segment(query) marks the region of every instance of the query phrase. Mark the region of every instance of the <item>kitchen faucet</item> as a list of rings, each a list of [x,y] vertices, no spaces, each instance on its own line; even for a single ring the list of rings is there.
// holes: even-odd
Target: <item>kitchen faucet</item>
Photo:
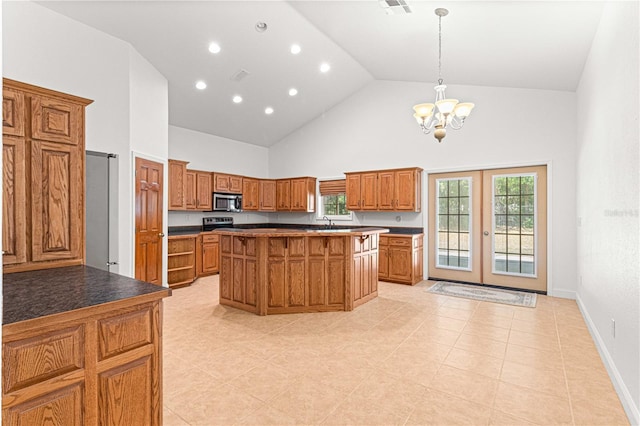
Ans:
[[[326,215],[324,216],[323,216],[322,220],[327,220],[328,222],[328,229],[332,229],[332,224],[333,226],[331,219],[329,219]]]

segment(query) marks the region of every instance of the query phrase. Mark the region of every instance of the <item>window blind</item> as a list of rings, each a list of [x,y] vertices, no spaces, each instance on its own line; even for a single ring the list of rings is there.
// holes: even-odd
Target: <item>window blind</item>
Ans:
[[[321,196],[328,195],[335,195],[342,194],[346,193],[346,179],[342,179],[338,180],[319,181],[319,191]]]

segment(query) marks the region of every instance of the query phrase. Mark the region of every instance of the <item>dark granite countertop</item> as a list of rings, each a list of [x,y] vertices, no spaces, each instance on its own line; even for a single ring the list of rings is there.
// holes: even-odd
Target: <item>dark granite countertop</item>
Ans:
[[[158,292],[164,292],[164,297],[171,295],[171,290],[167,288],[140,281],[87,266],[72,266],[66,267],[7,274],[3,274],[3,324],[9,324],[49,315],[57,314]]]
[[[262,228],[279,229],[289,229],[310,231],[326,229],[325,225],[311,225],[297,224],[275,223],[254,223],[252,224],[237,224],[232,228],[224,228],[227,229],[258,229]],[[352,226],[346,225],[334,225],[331,229],[348,229],[353,231],[357,231],[368,228],[381,228],[388,229],[390,234],[412,235],[424,233],[423,228],[419,227],[399,227],[379,226],[357,225]],[[201,226],[177,226],[168,228],[168,236],[177,236],[198,234],[203,231]]]
[[[280,228],[277,224],[270,228],[219,228],[214,232],[222,234],[239,234],[243,236],[247,236],[256,237],[260,236],[265,237],[300,236],[316,236],[321,235],[325,236],[330,235],[334,236],[351,235],[362,235],[386,233],[389,231],[385,228],[379,227],[334,228],[316,228],[312,229],[298,228]]]

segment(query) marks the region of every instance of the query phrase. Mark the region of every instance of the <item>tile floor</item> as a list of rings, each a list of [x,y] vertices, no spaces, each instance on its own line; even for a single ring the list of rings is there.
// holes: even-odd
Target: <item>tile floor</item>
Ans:
[[[629,423],[575,302],[540,295],[535,309],[481,302],[426,293],[431,283],[425,281],[413,287],[380,282],[379,297],[351,312],[279,315],[262,317],[218,305],[218,276],[198,279],[191,287],[176,290],[164,303],[164,425],[283,425],[306,424],[349,425],[384,425],[465,424],[519,425],[538,424],[612,425]]]

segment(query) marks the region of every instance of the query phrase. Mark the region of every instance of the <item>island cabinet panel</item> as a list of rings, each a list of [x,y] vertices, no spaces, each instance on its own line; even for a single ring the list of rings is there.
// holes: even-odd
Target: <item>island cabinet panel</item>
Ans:
[[[145,356],[128,363],[113,368],[99,374],[98,399],[101,409],[99,415],[99,425],[149,425],[154,423],[153,401],[154,385],[152,381],[153,361],[152,356]]]
[[[84,221],[85,203],[84,196],[85,174],[84,108],[93,101],[4,78],[3,83],[3,170],[3,260],[5,273],[18,272],[82,264],[84,260]]]
[[[279,258],[274,258],[270,257],[268,262],[267,281],[268,300],[267,301],[267,310],[270,308],[285,308],[285,283],[286,269],[284,255]]]
[[[7,426],[38,425],[43,425],[47,424],[65,426],[80,426],[84,424],[83,419],[83,400],[84,388],[82,383],[77,383],[60,390],[9,408],[4,411],[2,423]]]
[[[141,300],[114,301],[110,306],[103,304],[79,310],[4,325],[2,338],[3,386],[3,425],[123,425],[161,425],[161,301],[145,298]]]
[[[221,303],[237,306],[251,307],[251,311],[255,312],[258,307],[257,278],[258,274],[257,251],[257,238],[221,235],[220,240],[220,297]]]
[[[352,244],[353,250],[352,273],[352,285],[353,303],[354,307],[358,306],[368,301],[377,296],[378,268],[378,235],[364,235],[360,237],[354,237]]]

